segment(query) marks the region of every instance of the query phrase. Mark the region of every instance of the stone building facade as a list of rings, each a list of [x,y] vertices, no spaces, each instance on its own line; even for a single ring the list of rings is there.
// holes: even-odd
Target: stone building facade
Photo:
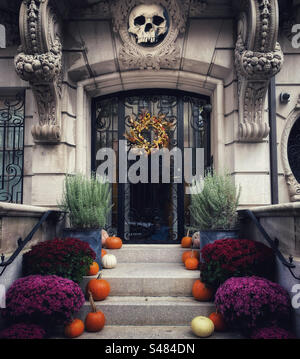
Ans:
[[[61,195],[65,174],[77,172],[90,173],[95,167],[95,149],[100,144],[95,133],[100,129],[94,126],[104,101],[117,97],[123,104],[123,111],[116,113],[116,123],[122,130],[127,106],[122,94],[138,97],[143,95],[174,96],[181,99],[190,96],[211,105],[211,112],[202,115],[209,123],[204,144],[216,170],[228,169],[236,183],[242,186],[240,206],[247,208],[277,203],[300,201],[299,169],[297,165],[297,141],[300,112],[300,74],[298,70],[299,50],[295,46],[296,32],[292,33],[293,26],[300,22],[300,1],[254,0],[233,1],[227,0],[116,0],[112,1],[80,0],[57,1],[43,0],[0,0],[0,22],[6,30],[6,44],[0,50],[0,83],[1,107],[7,112],[7,101],[24,101],[24,108],[14,104],[24,115],[22,154],[24,161],[20,160],[22,183],[22,195],[14,197],[1,193],[2,200],[44,207],[55,208]],[[2,176],[10,180],[15,172],[3,161]],[[3,184],[2,192],[14,191],[9,185]],[[112,141],[122,138],[119,129]],[[176,131],[185,131],[185,127],[180,125]],[[275,81],[276,95],[271,90]],[[184,142],[186,134],[182,134]]]

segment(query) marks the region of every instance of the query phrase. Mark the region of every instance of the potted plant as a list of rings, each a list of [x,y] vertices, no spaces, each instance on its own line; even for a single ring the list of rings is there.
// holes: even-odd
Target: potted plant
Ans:
[[[65,179],[62,200],[59,206],[63,211],[67,212],[70,223],[70,228],[63,229],[63,238],[78,238],[83,241],[88,242],[91,248],[95,251],[97,263],[101,266],[101,233],[107,222],[108,215],[111,209],[111,192],[109,183],[104,178],[92,173],[91,177],[86,177],[80,174],[72,175],[67,175]]]
[[[218,239],[231,238],[238,238],[238,219],[237,210],[240,194],[240,189],[237,190],[229,174],[217,174],[211,169],[202,180],[194,182],[191,193],[191,201],[190,210],[193,221],[193,228],[200,232],[200,249],[202,249],[206,244],[211,243]]]

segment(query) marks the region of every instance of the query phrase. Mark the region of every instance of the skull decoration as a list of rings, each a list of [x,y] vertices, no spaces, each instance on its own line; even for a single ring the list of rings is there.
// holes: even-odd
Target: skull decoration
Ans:
[[[168,22],[165,13],[165,9],[160,5],[154,5],[156,4],[149,5],[143,4],[135,7],[132,11],[129,17],[129,27],[128,31],[135,36],[137,43],[146,46],[153,45],[161,42],[167,33],[168,29]]]

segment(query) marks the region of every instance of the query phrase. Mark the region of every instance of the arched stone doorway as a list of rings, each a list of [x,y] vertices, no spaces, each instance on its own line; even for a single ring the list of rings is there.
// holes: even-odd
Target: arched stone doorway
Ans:
[[[111,228],[130,243],[177,243],[184,233],[184,227],[190,224],[189,207],[190,196],[186,194],[186,184],[184,180],[184,154],[187,148],[192,150],[191,164],[193,171],[193,176],[196,172],[196,161],[199,161],[199,151],[196,156],[196,149],[203,149],[204,158],[203,169],[211,166],[210,106],[210,97],[181,91],[145,89],[147,90],[129,91],[95,98],[92,102],[92,132],[91,168],[94,172],[106,159],[99,160],[97,156],[98,151],[104,148],[111,148],[117,153],[116,164],[117,172],[119,172],[123,162],[127,161],[126,168],[128,172],[135,161],[127,160],[127,154],[121,153],[122,149],[119,141],[125,140],[124,133],[128,131],[130,117],[136,118],[144,109],[153,115],[164,114],[167,120],[173,123],[172,129],[168,133],[170,140],[168,149],[172,152],[179,149],[182,156],[180,160],[182,165],[181,181],[175,178],[178,174],[173,155],[170,156],[170,181],[162,180],[162,173],[166,163],[161,160],[159,166],[159,180],[153,183],[152,178],[151,156],[147,156],[147,180],[136,183],[131,182],[121,183],[118,174],[116,183],[112,184],[112,202],[114,206],[111,221]],[[154,137],[149,129],[145,136]]]

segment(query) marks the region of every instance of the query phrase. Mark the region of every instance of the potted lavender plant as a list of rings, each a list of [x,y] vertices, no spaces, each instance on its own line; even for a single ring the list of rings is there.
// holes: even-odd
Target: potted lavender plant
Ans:
[[[209,171],[206,175],[203,180],[194,182],[192,189],[190,211],[192,217],[193,223],[192,229],[200,232],[200,249],[202,249],[206,244],[211,243],[218,239],[233,238],[238,238],[238,219],[237,210],[240,194],[240,189],[237,190],[229,174],[219,175],[213,171]]]
[[[110,185],[105,178],[98,176],[93,173],[89,178],[80,174],[72,175],[67,175],[65,179],[63,195],[61,203],[59,205],[62,210],[68,213],[68,217],[70,222],[70,228],[65,228],[63,231],[63,237],[68,238],[73,237],[89,243],[91,248],[96,252],[96,260],[101,267],[101,235],[102,229],[106,226],[108,215],[111,209],[111,194]]]

